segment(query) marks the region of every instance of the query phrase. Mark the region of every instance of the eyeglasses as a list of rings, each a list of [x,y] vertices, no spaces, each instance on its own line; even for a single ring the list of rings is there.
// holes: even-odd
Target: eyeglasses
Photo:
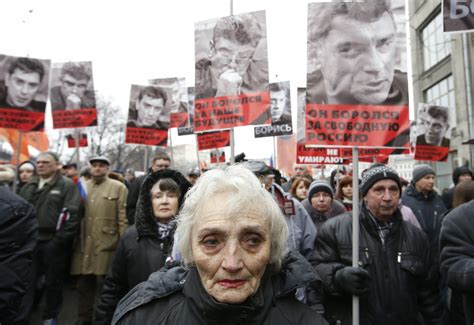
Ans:
[[[225,65],[229,64],[234,61],[237,65],[248,63],[252,58],[254,53],[254,51],[248,51],[244,52],[232,53],[225,51],[221,51],[217,50],[215,60],[216,60],[220,61],[218,62]]]

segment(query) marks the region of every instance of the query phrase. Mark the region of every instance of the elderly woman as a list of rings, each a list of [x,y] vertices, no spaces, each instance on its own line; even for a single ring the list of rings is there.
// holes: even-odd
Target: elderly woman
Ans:
[[[148,281],[137,286],[118,304],[112,324],[266,324],[327,324],[315,311],[295,299],[294,293],[296,289],[317,280],[310,265],[299,255],[285,254],[288,231],[284,217],[271,195],[261,186],[257,178],[244,167],[233,167],[206,172],[189,192],[181,212],[177,230],[181,254],[186,266],[159,271],[151,275]]]
[[[100,299],[95,311],[95,325],[105,324],[109,325],[117,304],[129,290],[139,283],[147,280],[150,274],[163,267],[173,245],[173,238],[176,227],[176,217],[185,195],[191,185],[180,172],[166,169],[149,174],[142,184],[136,213],[135,224],[127,229],[120,241],[111,266],[105,280]]]

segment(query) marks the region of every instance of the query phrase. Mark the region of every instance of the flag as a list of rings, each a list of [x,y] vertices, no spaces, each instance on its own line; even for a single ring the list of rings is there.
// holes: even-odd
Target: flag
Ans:
[[[67,208],[63,208],[59,216],[56,228],[57,232],[58,231],[63,229],[65,224],[70,218],[70,214]]]
[[[82,175],[79,179],[78,183],[77,181],[77,186],[81,197],[81,201],[84,202],[86,201],[87,197],[87,191],[86,180]]]

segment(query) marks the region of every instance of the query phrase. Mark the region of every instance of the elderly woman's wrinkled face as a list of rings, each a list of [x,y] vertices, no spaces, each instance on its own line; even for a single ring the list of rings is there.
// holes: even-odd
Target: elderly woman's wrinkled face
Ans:
[[[263,275],[270,258],[271,238],[270,222],[264,219],[258,211],[244,211],[238,215],[229,215],[225,208],[228,197],[228,193],[222,193],[205,203],[192,232],[192,256],[200,276],[203,285],[208,294],[221,303],[237,304],[243,302],[258,290]]]

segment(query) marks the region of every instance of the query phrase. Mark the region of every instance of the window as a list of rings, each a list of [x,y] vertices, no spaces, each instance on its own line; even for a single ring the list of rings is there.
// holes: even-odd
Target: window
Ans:
[[[434,104],[448,107],[452,108],[451,113],[452,111],[454,116],[450,116],[450,121],[456,121],[455,111],[455,101],[454,84],[453,77],[451,74],[450,76],[440,81],[429,88],[424,92],[425,102],[429,104]]]
[[[424,71],[426,71],[451,53],[450,41],[451,39],[449,34],[443,33],[442,23],[442,15],[438,14],[427,26],[422,29],[421,34],[422,41],[423,63]]]

